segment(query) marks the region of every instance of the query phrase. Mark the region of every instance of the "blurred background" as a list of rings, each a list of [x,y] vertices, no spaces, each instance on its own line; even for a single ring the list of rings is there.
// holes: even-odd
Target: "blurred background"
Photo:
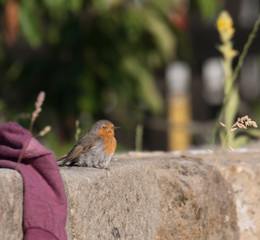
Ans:
[[[233,48],[241,52],[251,30],[259,14],[259,0],[253,0],[76,0],[38,0],[0,0],[0,122],[16,121],[28,129],[30,122],[30,114],[34,109],[34,103],[40,91],[45,91],[46,97],[43,108],[33,130],[35,134],[47,125],[52,125],[52,130],[40,140],[59,155],[69,150],[74,142],[76,119],[83,134],[98,119],[107,118],[122,128],[116,132],[120,151],[136,149],[136,132],[139,137],[139,149],[150,150],[177,150],[207,144],[210,138],[217,115],[223,101],[223,72],[219,53],[216,47],[220,41],[216,28],[216,20],[220,11],[224,9],[228,10],[234,21],[235,32]],[[260,121],[259,34],[257,34],[238,79],[240,90],[240,100],[239,115],[249,114],[256,121]]]

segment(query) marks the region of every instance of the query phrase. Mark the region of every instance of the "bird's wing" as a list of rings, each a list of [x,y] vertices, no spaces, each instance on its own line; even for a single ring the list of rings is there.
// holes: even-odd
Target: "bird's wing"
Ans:
[[[55,160],[58,162],[59,162],[65,158],[67,157],[68,153],[64,154]]]
[[[97,144],[100,140],[101,137],[94,134],[88,133],[79,138],[78,140],[72,149],[68,154],[66,157],[65,161],[62,163],[70,162],[76,159],[79,155],[79,154],[92,148],[97,145]]]

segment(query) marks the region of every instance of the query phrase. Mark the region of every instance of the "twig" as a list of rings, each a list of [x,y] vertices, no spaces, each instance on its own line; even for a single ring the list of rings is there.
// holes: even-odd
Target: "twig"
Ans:
[[[39,137],[43,137],[44,136],[49,132],[51,131],[51,126],[48,125],[44,127],[44,129],[39,132],[35,137],[35,138]]]
[[[38,96],[37,99],[37,101],[35,103],[35,110],[32,114],[29,130],[31,133],[32,131],[32,129],[35,121],[39,114],[42,110],[42,108],[41,107],[44,101],[45,97],[45,92],[43,91],[41,91]]]
[[[233,85],[238,76],[238,74],[242,66],[243,66],[244,60],[253,41],[256,36],[256,34],[259,28],[260,22],[260,13],[259,15],[250,34],[245,45],[244,46],[243,50],[239,57],[238,62],[235,68],[232,78],[232,83]]]
[[[80,123],[79,120],[76,120],[75,123],[75,129],[76,127],[75,134],[75,140],[76,142],[79,138],[81,131],[80,127],[79,126]]]
[[[35,110],[32,114],[32,116],[29,129],[30,133],[32,131],[33,125],[35,121],[42,109],[41,108],[42,105],[45,97],[45,92],[41,91],[43,92],[40,92],[35,103]],[[14,169],[16,172],[18,169],[18,164],[20,164],[22,160],[26,150],[31,140],[30,138],[28,141],[24,143],[21,151],[18,158],[17,163],[18,163]],[[2,218],[6,205],[7,206],[9,198],[9,194],[13,191],[11,190],[6,195],[4,199],[4,201],[0,210],[0,220],[1,222]],[[12,189],[14,185],[16,178],[15,180],[15,176],[12,180],[11,185],[11,189]],[[50,127],[48,126],[47,126],[47,130],[45,127],[45,134],[49,129],[50,131]]]

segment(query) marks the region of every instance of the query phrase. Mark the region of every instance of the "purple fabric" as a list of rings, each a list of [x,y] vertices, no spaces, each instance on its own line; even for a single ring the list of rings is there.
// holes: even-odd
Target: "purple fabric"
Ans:
[[[31,133],[16,123],[12,122],[0,125],[0,167],[16,169],[22,175],[24,184],[23,219],[24,239],[27,240],[66,240],[67,238],[65,228],[67,212],[67,205],[65,191],[55,157],[52,151],[49,150],[42,146],[36,139],[32,137]],[[19,157],[22,151],[22,159],[21,163],[16,163]]]

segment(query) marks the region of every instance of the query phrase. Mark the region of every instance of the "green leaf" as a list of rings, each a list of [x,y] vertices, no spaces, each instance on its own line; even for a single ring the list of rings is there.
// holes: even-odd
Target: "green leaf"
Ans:
[[[42,34],[40,26],[39,20],[34,2],[28,1],[24,1],[20,4],[19,9],[19,15],[20,25],[22,32],[31,46],[34,47],[39,47],[42,41]]]
[[[165,11],[173,6],[173,1],[171,0],[163,1],[153,0],[149,0],[149,2],[153,8],[157,9],[164,13],[165,13]]]
[[[163,102],[160,94],[157,89],[155,85],[155,80],[152,74],[146,69],[133,57],[128,57],[122,62],[122,66],[125,71],[133,77],[137,84],[137,89],[139,97],[144,100],[144,101],[148,106],[153,113],[161,113],[163,109]]]
[[[223,131],[220,131],[219,135],[220,139],[220,142],[223,144],[225,140],[225,138],[227,133]]]
[[[153,112],[156,113],[161,113],[163,109],[163,104],[162,99],[154,83],[154,79],[152,75],[147,71],[145,71],[144,69],[140,72],[140,76],[137,79],[139,83],[139,87],[140,95],[145,101]]]
[[[14,80],[18,79],[18,78],[21,73],[23,69],[23,64],[22,64],[18,62],[14,62],[9,68],[6,73],[6,74],[10,79]]]
[[[96,0],[92,2],[93,6],[99,10],[100,11],[106,11],[116,6],[117,5],[118,5],[122,4],[122,0]]]
[[[255,137],[260,138],[260,130],[258,129],[247,129],[246,132],[253,137]]]
[[[239,95],[238,90],[239,89],[235,88],[230,93],[231,95],[228,102],[225,107],[225,122],[227,130],[229,130],[231,129],[235,119],[235,117],[237,113],[239,105]]]
[[[226,147],[229,145],[233,146],[233,142],[235,137],[235,133],[230,131],[228,131],[225,127],[225,130],[220,132],[220,140],[222,144]]]
[[[43,4],[47,9],[46,13],[48,13],[51,19],[52,23],[57,25],[58,21],[56,20],[59,20],[66,17],[66,16],[68,12],[67,10],[69,9],[73,11],[73,9],[71,9],[75,6],[71,6],[72,4],[77,5],[79,5],[80,4],[82,0],[78,0],[73,2],[75,3],[70,3],[73,1],[66,2],[68,1],[62,0],[54,0],[56,1],[50,0],[42,0]]]
[[[238,148],[244,146],[244,145],[249,143],[250,142],[250,138],[247,136],[238,136],[240,137],[236,137],[232,142],[231,144],[230,142],[231,147],[236,148]]]
[[[71,11],[76,12],[80,10],[80,8],[81,10],[83,6],[83,2],[85,1],[81,0],[75,0],[77,1],[73,0],[69,0],[68,3]]]
[[[58,26],[57,27],[54,23],[53,25],[49,25],[48,31],[47,34],[48,41],[52,44],[57,44],[60,40],[60,32]]]
[[[150,11],[144,15],[146,24],[146,27],[151,34],[154,39],[156,44],[160,51],[164,59],[165,60],[169,60],[172,56],[175,49],[176,44],[176,40],[174,35],[173,33],[166,23],[161,19],[159,15],[152,11]]]
[[[60,5],[61,1],[57,0],[53,1],[54,0],[44,0],[42,1],[45,7],[50,11],[54,10],[56,7],[56,9],[60,7]]]
[[[206,20],[211,20],[215,17],[218,12],[220,8],[220,5],[217,0],[197,0],[197,3],[201,14],[203,19]]]

